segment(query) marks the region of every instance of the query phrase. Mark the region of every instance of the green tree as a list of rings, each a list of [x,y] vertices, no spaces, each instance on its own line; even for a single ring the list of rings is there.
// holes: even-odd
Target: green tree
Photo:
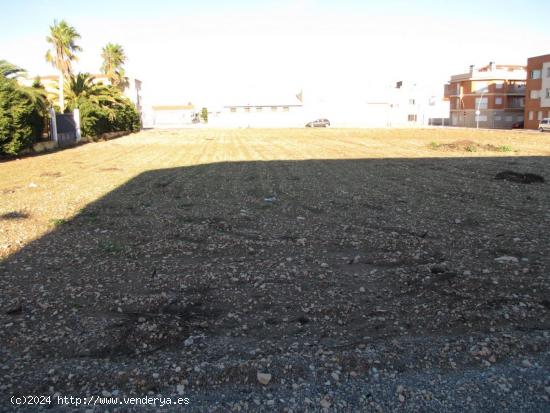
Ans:
[[[44,118],[39,107],[24,89],[19,86],[15,80],[0,76],[0,153],[16,155],[22,150],[32,145],[36,140],[40,138],[44,125]]]
[[[200,116],[204,123],[208,123],[208,112],[207,108],[202,108]]]
[[[72,66],[72,62],[77,60],[76,53],[83,49],[75,43],[81,37],[74,27],[70,26],[64,19],[59,22],[56,19],[50,29],[50,34],[46,37],[46,41],[50,44],[50,48],[47,52],[45,57],[47,62],[51,63],[59,72],[59,102],[60,110],[64,112],[64,95],[63,90],[64,82],[64,78],[71,74]]]
[[[128,83],[123,66],[125,63],[127,58],[122,46],[118,44],[108,43],[102,50],[101,56],[103,60],[101,70],[108,78],[113,86],[119,87],[122,91],[126,87]]]
[[[87,73],[77,73],[79,74],[69,76],[65,81],[64,86],[67,108],[72,109],[78,108],[84,101],[88,101],[103,108],[108,112],[112,104],[116,104],[121,98],[113,92],[112,88],[106,86],[101,83],[95,83],[93,76]],[[114,118],[114,112],[112,116]]]
[[[69,76],[65,83],[65,91],[67,106],[70,109],[80,108],[81,130],[83,136],[97,137],[105,133],[119,131],[139,131],[141,124],[140,116],[134,105],[117,87],[96,82],[91,74],[83,73]]]
[[[5,60],[0,60],[0,76],[14,78],[20,77],[26,73],[24,69],[21,68],[16,65],[9,62]]]

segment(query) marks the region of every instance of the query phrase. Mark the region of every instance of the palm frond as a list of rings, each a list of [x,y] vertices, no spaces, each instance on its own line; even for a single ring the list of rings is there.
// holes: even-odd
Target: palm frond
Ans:
[[[0,60],[0,75],[4,77],[10,77],[14,78],[25,75],[26,71],[20,67],[5,60]]]

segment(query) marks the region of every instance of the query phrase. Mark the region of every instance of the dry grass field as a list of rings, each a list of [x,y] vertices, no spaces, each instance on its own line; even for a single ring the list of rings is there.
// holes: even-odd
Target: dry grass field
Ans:
[[[190,129],[142,132],[111,141],[88,144],[58,152],[0,162],[0,388],[4,394],[118,395],[184,395],[192,400],[188,411],[393,411],[463,411],[497,411],[544,411],[550,399],[550,334],[550,190],[550,135],[525,131],[498,131],[449,129],[339,130]],[[541,176],[546,182],[521,183],[525,173]],[[504,170],[518,173],[513,179],[494,179]],[[10,409],[8,401],[1,398],[0,408]]]

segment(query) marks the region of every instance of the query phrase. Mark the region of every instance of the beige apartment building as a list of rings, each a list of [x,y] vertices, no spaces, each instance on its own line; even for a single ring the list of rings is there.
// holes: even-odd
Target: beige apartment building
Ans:
[[[524,120],[526,85],[526,67],[521,65],[499,65],[491,61],[488,65],[478,68],[472,65],[466,73],[451,76],[449,83],[445,85],[445,97],[450,101],[450,120],[452,126],[465,127],[496,128],[511,128],[513,124]]]

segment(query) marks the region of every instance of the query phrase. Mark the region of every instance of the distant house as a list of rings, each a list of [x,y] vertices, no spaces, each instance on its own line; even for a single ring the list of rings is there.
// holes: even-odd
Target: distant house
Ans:
[[[151,107],[151,126],[157,128],[172,128],[183,127],[186,125],[190,125],[198,121],[198,113],[194,105],[189,101],[186,105],[155,105]]]
[[[303,111],[302,93],[295,95],[290,94],[277,96],[268,95],[255,97],[236,98],[223,105],[221,112],[216,118],[216,123],[221,126],[244,127],[302,127],[306,122]]]

